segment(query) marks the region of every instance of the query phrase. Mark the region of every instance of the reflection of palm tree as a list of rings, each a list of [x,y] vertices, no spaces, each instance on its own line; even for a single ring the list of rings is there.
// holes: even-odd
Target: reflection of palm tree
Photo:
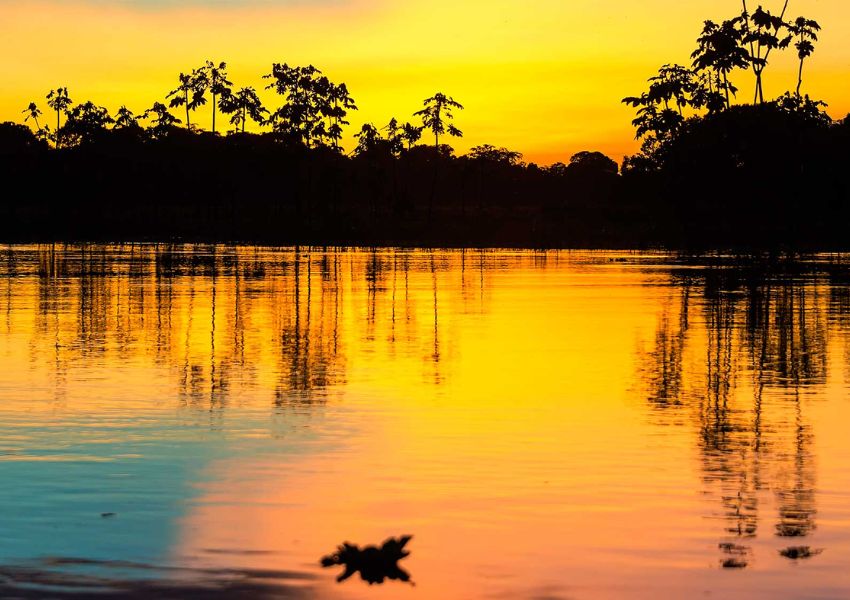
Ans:
[[[787,481],[784,476],[767,484],[774,493],[779,511],[774,533],[782,538],[807,536],[814,528],[816,512],[811,430],[802,417],[801,388],[826,381],[827,336],[823,323],[818,287],[789,283],[776,287],[769,278],[757,283],[748,270],[708,272],[705,285],[705,323],[706,328],[705,393],[683,396],[687,400],[700,397],[698,405],[692,404],[700,433],[699,443],[705,482],[718,487],[725,533],[719,544],[721,566],[725,568],[745,568],[752,552],[744,541],[757,535],[759,523],[759,494],[764,489],[763,466],[768,459],[781,467],[768,472],[784,473],[787,462],[792,463]],[[659,414],[680,414],[676,404],[655,401],[666,393],[677,393],[677,331],[671,325],[665,309],[654,352],[645,354],[649,363],[643,389]],[[764,390],[771,385],[794,403],[779,404],[784,415],[793,405],[794,419],[785,427],[764,427]],[[748,352],[754,402],[750,411],[737,406],[736,375],[743,368],[738,358],[742,352]],[[821,551],[806,546],[794,546],[781,551],[782,556],[795,559],[815,556]],[[781,452],[775,439],[763,441],[763,437],[770,433],[793,442],[793,452]],[[747,323],[742,331],[738,314],[739,296],[731,291],[744,291]],[[744,277],[750,283],[745,288],[740,285]]]
[[[825,349],[818,342],[817,322],[813,333],[807,319],[806,289],[787,290],[779,307],[785,309],[778,317],[780,341],[779,345],[782,354],[781,363],[786,365],[781,382],[787,387],[793,387],[795,416],[794,425],[794,481],[790,487],[780,486],[777,492],[779,504],[779,521],[776,526],[777,535],[781,537],[806,537],[815,527],[815,506],[813,474],[810,464],[810,454],[811,434],[803,419],[800,392],[802,385],[819,375],[819,369],[812,366],[820,361],[810,359],[811,354],[825,353]]]
[[[432,251],[430,258],[430,267],[432,275],[433,301],[433,353],[431,357],[434,367],[434,379],[435,383],[440,383],[441,379],[439,369],[439,364],[441,360],[439,337],[438,297],[438,279],[434,256]]]
[[[795,394],[794,481],[790,488],[780,487],[777,492],[777,496],[779,503],[779,519],[776,525],[776,535],[782,537],[806,537],[816,526],[814,518],[816,513],[813,474],[810,463],[811,459],[810,453],[811,435],[809,428],[803,421],[799,390],[799,382],[795,382],[794,386]]]
[[[650,364],[643,375],[648,382],[648,400],[661,408],[682,403],[681,397],[684,364],[683,359],[685,344],[689,327],[689,310],[690,290],[689,283],[685,283],[682,289],[679,317],[677,326],[673,327],[673,322],[665,312],[657,329],[654,348],[646,357]]]

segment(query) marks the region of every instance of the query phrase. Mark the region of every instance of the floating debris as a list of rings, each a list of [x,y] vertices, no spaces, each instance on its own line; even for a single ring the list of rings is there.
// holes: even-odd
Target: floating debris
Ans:
[[[718,544],[719,549],[726,553],[731,554],[744,555],[749,552],[749,547],[727,542]]]
[[[321,558],[321,565],[326,568],[338,565],[345,565],[345,571],[337,577],[337,582],[341,582],[359,572],[362,579],[370,584],[383,584],[385,579],[413,583],[410,579],[410,574],[397,565],[398,561],[408,556],[409,552],[403,549],[413,536],[402,536],[398,538],[388,538],[381,547],[373,546],[367,546],[361,549],[359,546],[345,542],[339,546],[336,553]]]
[[[810,532],[808,527],[793,523],[780,523],[776,525],[777,535],[781,537],[804,537]]]
[[[793,546],[778,551],[781,556],[794,560],[811,558],[823,552],[823,549],[813,549],[808,546]]]
[[[725,569],[742,569],[747,567],[748,563],[744,560],[737,558],[728,558],[721,561],[721,566]]]

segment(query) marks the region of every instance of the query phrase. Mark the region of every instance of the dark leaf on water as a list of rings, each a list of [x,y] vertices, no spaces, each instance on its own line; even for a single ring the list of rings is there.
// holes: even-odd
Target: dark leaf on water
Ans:
[[[811,558],[823,552],[823,549],[813,549],[808,546],[793,546],[780,550],[779,552],[781,556],[794,560]]]
[[[371,584],[382,584],[386,580],[396,580],[413,584],[410,580],[410,575],[396,563],[409,555],[409,551],[403,549],[413,536],[402,536],[398,538],[389,538],[380,547],[374,546],[368,546],[361,548],[357,545],[346,542],[339,546],[336,553],[321,558],[320,564],[325,568],[340,565],[345,567],[344,572],[336,578],[339,583],[360,572],[361,579]]]

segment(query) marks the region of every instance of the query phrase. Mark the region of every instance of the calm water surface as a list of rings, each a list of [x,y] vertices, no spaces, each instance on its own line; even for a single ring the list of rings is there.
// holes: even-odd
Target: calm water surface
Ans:
[[[166,246],[20,246],[1,249],[0,271],[0,596],[32,597],[101,593],[142,597],[359,598],[850,598],[850,401],[850,270],[829,256],[775,271],[689,263],[658,254],[382,251]],[[344,540],[365,544],[406,533],[415,535],[405,565],[417,587],[394,582],[371,588],[357,578],[336,585],[337,570],[322,570],[317,561]],[[808,547],[814,556],[796,561],[779,554],[788,547]]]

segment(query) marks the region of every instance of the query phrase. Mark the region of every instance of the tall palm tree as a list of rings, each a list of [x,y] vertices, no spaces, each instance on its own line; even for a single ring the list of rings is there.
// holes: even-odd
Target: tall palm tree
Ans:
[[[788,47],[792,39],[792,33],[780,38],[783,30],[788,28],[784,18],[790,0],[785,0],[784,6],[780,15],[776,16],[765,10],[760,6],[750,15],[747,10],[746,0],[742,0],[744,10],[739,20],[742,24],[743,35],[741,39],[742,44],[749,46],[749,61],[756,77],[755,97],[754,102],[764,103],[763,84],[763,72],[767,65],[769,56],[774,49],[784,49]]]
[[[185,107],[186,117],[186,127],[191,129],[190,112],[195,110],[206,103],[206,99],[204,95],[205,89],[204,83],[205,79],[198,69],[193,69],[192,74],[185,74],[181,72],[179,76],[179,84],[177,88],[168,93],[166,97],[171,99],[169,105],[172,108]]]
[[[67,87],[61,87],[50,91],[46,97],[48,106],[56,112],[57,118],[55,146],[58,150],[61,144],[61,136],[60,132],[61,124],[61,113],[67,109],[73,103],[69,96]]]
[[[226,62],[221,62],[217,65],[208,60],[205,67],[209,80],[209,88],[212,98],[212,132],[216,134],[216,110],[217,106],[216,101],[217,97],[225,98],[231,94],[231,89],[232,83],[227,79]]]
[[[450,97],[438,92],[433,96],[425,100],[423,104],[425,108],[413,114],[422,118],[423,128],[428,129],[435,135],[435,149],[439,152],[439,135],[446,133],[451,136],[462,137],[463,133],[456,127],[447,121],[453,120],[453,109],[463,110],[463,106]]]
[[[231,93],[231,89],[232,83],[227,79],[226,64],[224,61],[217,64],[207,60],[203,66],[194,71],[194,94],[200,104],[205,104],[204,92],[209,91],[212,97],[212,132],[216,134],[216,115],[219,99],[226,99]]]
[[[795,46],[798,52],[799,63],[798,80],[796,91],[796,95],[800,98],[802,82],[804,61],[814,53],[814,44],[818,39],[817,33],[821,28],[817,22],[801,16],[797,18],[790,27],[790,30],[797,39]]]
[[[330,124],[327,130],[327,136],[331,141],[332,147],[338,151],[340,147],[339,142],[342,137],[342,126],[350,124],[345,118],[350,110],[359,110],[345,83],[337,85],[331,83],[327,91],[327,95],[323,111],[325,115],[329,118]]]

